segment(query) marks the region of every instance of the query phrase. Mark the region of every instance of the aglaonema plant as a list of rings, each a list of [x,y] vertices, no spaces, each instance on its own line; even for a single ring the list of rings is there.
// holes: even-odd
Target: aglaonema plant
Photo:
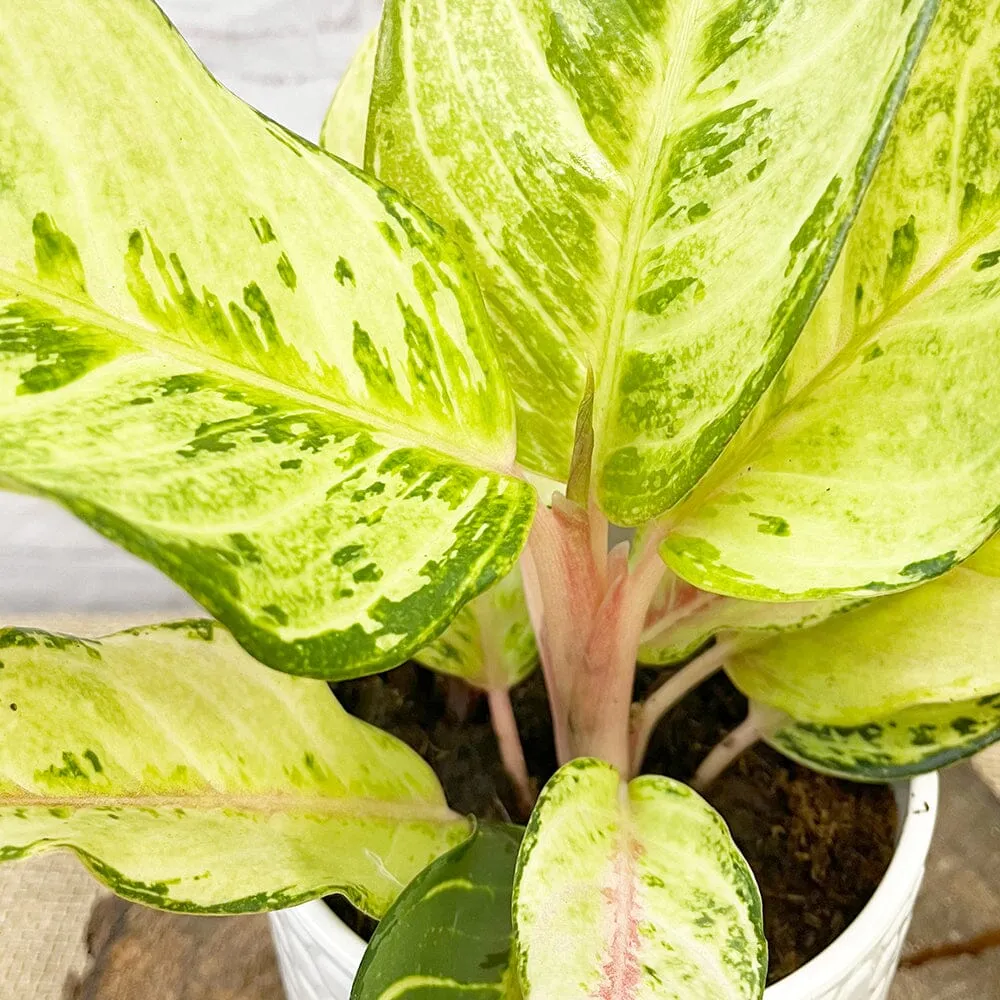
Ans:
[[[1000,385],[993,371],[998,313],[1000,28],[987,6],[963,0],[840,0],[816,5],[783,0],[388,1],[380,28],[350,66],[322,130],[323,151],[256,113],[215,83],[150,0],[47,1],[7,8],[0,43],[0,484],[54,500],[185,587],[218,621],[171,623],[91,641],[14,628],[0,635],[0,858],[68,846],[117,893],[162,908],[202,913],[253,912],[340,892],[382,922],[354,987],[359,1000],[430,988],[446,996],[760,998],[767,972],[759,893],[722,820],[691,787],[641,769],[656,723],[688,691],[723,666],[752,702],[748,719],[703,764],[699,788],[759,738],[816,769],[866,782],[901,778],[948,764],[1000,738],[1000,675],[997,665]],[[431,769],[404,744],[345,713],[325,684],[386,670],[410,658],[487,694],[502,757],[528,816],[527,829],[478,825],[450,811]],[[536,799],[507,691],[536,664],[543,669],[561,767]],[[675,668],[644,704],[632,704],[636,660]],[[630,540],[609,547],[610,525],[635,528]]]

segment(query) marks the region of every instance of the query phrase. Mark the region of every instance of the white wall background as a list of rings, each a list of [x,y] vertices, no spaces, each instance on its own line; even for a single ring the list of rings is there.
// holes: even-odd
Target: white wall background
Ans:
[[[160,4],[219,80],[242,98],[303,136],[315,140],[334,86],[364,33],[377,21],[380,0],[159,0]],[[0,493],[0,618],[50,612],[114,613],[118,612],[185,613],[195,608],[190,599],[157,571],[117,549],[53,505],[33,498]]]

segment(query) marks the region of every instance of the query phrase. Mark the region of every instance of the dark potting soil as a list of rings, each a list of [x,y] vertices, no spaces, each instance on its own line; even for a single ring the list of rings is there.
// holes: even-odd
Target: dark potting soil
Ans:
[[[718,780],[707,797],[726,820],[761,889],[770,954],[769,983],[784,978],[827,947],[858,915],[886,873],[894,848],[898,813],[889,787],[856,785],[819,775],[761,745],[750,750]],[[409,663],[388,673],[335,685],[335,693],[347,711],[403,739],[427,761],[438,775],[452,809],[487,820],[524,822],[499,757],[485,702],[460,683]],[[654,735],[643,771],[688,780],[710,749],[746,716],[746,701],[721,674],[691,694],[665,718]],[[511,692],[530,773],[541,786],[557,767],[542,674],[538,671]],[[336,913],[365,939],[372,935],[376,923],[355,910],[340,896],[326,900]],[[640,669],[636,697],[642,699],[663,673]]]

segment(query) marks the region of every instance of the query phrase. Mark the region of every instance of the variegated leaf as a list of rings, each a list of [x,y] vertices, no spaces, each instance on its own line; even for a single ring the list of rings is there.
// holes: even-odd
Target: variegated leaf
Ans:
[[[521,1000],[516,971],[511,962],[511,900],[516,859],[523,831],[518,827],[487,825],[479,827],[471,838],[431,864],[407,886],[381,922],[368,947],[351,992],[351,1000]]]
[[[857,726],[837,726],[792,721],[767,737],[767,742],[783,753],[817,770],[855,781],[876,782],[895,781],[945,767],[974,754],[1000,740],[1000,693],[968,701],[921,705]]]
[[[338,86],[322,126],[320,137],[320,146],[350,163],[360,167],[364,164],[366,131],[375,65],[375,59],[378,36],[376,31],[372,31],[365,38],[349,64]]]
[[[150,0],[40,0],[3,16],[0,34],[0,235],[0,482],[57,500],[113,540],[160,567],[206,606],[259,660],[291,672],[334,678],[370,673],[398,663],[442,631],[457,608],[510,569],[526,536],[534,503],[532,488],[503,474],[513,459],[513,407],[476,287],[438,227],[390,191],[266,120],[214,82]]]
[[[1000,340],[1000,19],[995,0],[944,0],[871,189],[824,302],[791,356],[782,384],[753,430],[736,445],[677,520],[664,552],[673,569],[699,587],[751,599],[802,600],[845,593],[874,594],[910,586],[938,575],[962,560],[1000,525],[1000,387],[995,362]]]
[[[519,407],[518,457],[525,467],[566,482],[575,421],[589,366],[598,375],[594,414],[596,487],[600,505],[613,522],[637,525],[677,503],[710,466],[785,360],[829,274],[877,156],[937,1],[655,0],[390,0],[383,19],[369,124],[367,165],[449,226],[471,251],[505,352]]]
[[[783,711],[797,721],[838,726],[861,726],[919,705],[969,701],[1000,692],[1000,656],[996,655],[1000,632],[1000,578],[964,566],[908,592],[883,597],[851,613],[833,618],[808,631],[781,636],[761,645],[738,651],[726,664],[734,683],[749,697]],[[995,555],[1000,543],[995,540],[988,545]]]
[[[430,861],[469,835],[468,822],[450,812],[431,769],[402,742],[347,715],[323,682],[285,676],[253,661],[223,629],[206,620],[135,629],[99,640],[83,640],[34,630],[0,629],[0,860],[14,860],[53,849],[70,848],[99,879],[125,898],[164,909],[198,913],[240,913],[285,907],[333,892],[341,892],[365,912],[380,916],[405,884]]]
[[[538,664],[538,653],[529,616],[519,568],[515,567],[507,577],[464,607],[443,635],[414,655],[414,659],[433,670],[459,677],[482,689],[509,688],[525,678]]]
[[[764,603],[725,597],[699,590],[667,570],[647,617],[638,657],[641,663],[652,665],[674,665],[689,658],[713,638],[724,639],[732,648],[764,641],[775,633],[796,631],[815,626],[830,617],[863,605],[866,600],[853,598],[806,602]]]
[[[751,871],[736,848],[722,819],[691,788],[663,776],[642,776],[625,785],[614,768],[594,759],[579,759],[564,765],[542,792],[522,843],[515,882],[513,910],[521,987],[526,997],[588,1000],[597,997],[637,1000],[756,1000],[763,995],[767,963],[760,896]]]

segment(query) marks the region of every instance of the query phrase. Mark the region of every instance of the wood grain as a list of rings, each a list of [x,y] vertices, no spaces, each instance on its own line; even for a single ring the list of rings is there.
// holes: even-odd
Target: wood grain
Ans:
[[[88,930],[88,946],[91,957],[90,967],[81,978],[68,980],[64,994],[65,1000],[252,1000],[282,1000],[283,996],[265,917],[215,918],[180,916],[146,909],[106,896],[93,909]]]
[[[938,824],[927,872],[904,953],[904,961],[943,944],[972,943],[977,936],[1000,929],[1000,803],[969,766],[961,766],[942,774],[942,796]],[[960,956],[930,961],[918,967],[901,969],[889,1000],[1000,1000],[1000,948],[991,948],[976,956]]]

